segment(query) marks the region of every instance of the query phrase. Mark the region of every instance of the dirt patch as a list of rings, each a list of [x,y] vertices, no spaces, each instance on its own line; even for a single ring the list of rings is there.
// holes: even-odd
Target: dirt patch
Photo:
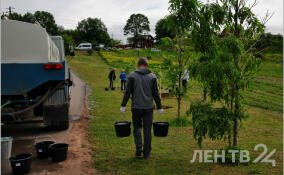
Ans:
[[[78,175],[91,175],[96,174],[96,170],[93,167],[92,152],[90,148],[91,147],[88,141],[88,137],[87,128],[89,122],[87,106],[87,98],[83,101],[85,101],[80,119],[73,121],[73,127],[69,130],[68,135],[67,143],[69,143],[68,156],[67,160],[63,162],[59,163],[50,163],[50,160],[47,160],[47,162],[42,161],[39,166],[33,165],[34,170],[36,167],[40,168],[43,164],[45,170],[40,172],[34,173],[40,175]]]
[[[171,106],[162,106],[162,107],[164,110],[174,108]],[[155,104],[154,106],[154,110],[157,110],[157,108]]]
[[[91,175],[98,174],[94,168],[93,163],[91,146],[88,141],[88,132],[87,130],[89,122],[88,114],[87,97],[89,95],[86,84],[77,77],[74,77],[76,86],[74,88],[71,94],[71,103],[70,105],[71,115],[81,116],[76,120],[72,121],[69,129],[65,131],[58,131],[50,130],[40,124],[27,124],[11,126],[2,127],[2,133],[8,136],[13,136],[14,140],[13,145],[12,155],[18,154],[26,152],[30,152],[34,155],[33,158],[31,170],[29,175]],[[69,147],[67,155],[67,160],[59,163],[55,163],[48,159],[41,160],[37,158],[36,152],[34,146],[35,141],[37,136],[45,136],[50,134],[55,142],[65,142],[69,144]],[[7,172],[3,173],[3,170],[2,173],[4,175],[11,175],[10,167],[7,167]],[[9,166],[9,162],[5,163]]]
[[[161,93],[161,97],[164,98],[166,98],[170,96],[170,94],[168,93]]]

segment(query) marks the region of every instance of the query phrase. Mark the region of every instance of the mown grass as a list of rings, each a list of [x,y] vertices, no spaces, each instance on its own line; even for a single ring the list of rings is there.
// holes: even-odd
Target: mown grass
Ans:
[[[283,110],[282,94],[283,82],[282,77],[283,73],[283,69],[282,62],[279,62],[279,58],[282,57],[280,54],[267,54],[266,55],[268,61],[263,61],[260,70],[256,75],[250,85],[245,92],[242,93],[245,98],[245,104],[252,106],[258,107],[267,110],[282,112]],[[114,51],[103,51],[101,55],[107,55],[109,59],[106,59],[110,65],[114,67],[121,68],[121,65],[125,65],[129,64],[129,60],[128,62],[123,61],[124,58],[132,58],[135,60],[137,57],[137,50],[118,50]],[[152,60],[158,61],[162,64],[165,57],[173,57],[175,52],[165,52],[167,51],[160,52],[153,52],[149,50],[141,49],[139,51],[141,56],[147,57],[151,56]],[[195,81],[191,80],[192,89],[193,88],[198,90],[194,93],[200,93],[200,86]],[[151,69],[155,72],[160,72],[159,68],[156,65]],[[277,55],[278,62],[274,62],[274,57],[276,57],[272,55]],[[163,85],[167,84],[167,80],[163,79]],[[118,62],[116,60],[120,58],[122,59]]]
[[[257,73],[248,89],[243,93],[243,95],[245,99],[245,103],[248,105],[258,107],[267,110],[279,112],[283,113],[283,81],[282,77],[283,73],[283,67],[282,63],[268,62],[262,62],[261,68],[259,72]]]
[[[276,153],[271,158],[276,160],[276,167],[272,167],[271,164],[263,163],[250,164],[249,166],[231,166],[197,162],[189,163],[193,156],[194,150],[200,149],[193,138],[192,127],[170,127],[169,133],[168,137],[162,138],[153,137],[152,148],[152,158],[148,161],[134,158],[134,153],[135,149],[133,137],[121,138],[116,137],[113,124],[117,121],[127,120],[131,122],[130,101],[127,107],[127,112],[125,116],[119,114],[119,109],[123,94],[119,90],[111,91],[105,91],[104,88],[108,86],[108,82],[107,78],[110,68],[96,53],[92,56],[85,56],[81,55],[75,56],[70,63],[72,70],[78,74],[93,90],[92,94],[89,98],[91,121],[89,127],[89,136],[93,151],[94,162],[94,167],[98,170],[100,174],[137,175],[182,175],[186,174],[201,175],[225,175],[230,174],[235,175],[260,174],[282,174],[282,113],[280,99],[282,99],[282,83],[279,82],[282,76],[282,65],[271,63],[264,63],[262,71],[258,73],[256,78],[249,91],[245,94],[248,99],[247,104],[252,103],[248,108],[251,117],[246,120],[242,121],[239,138],[240,146],[249,150],[253,158],[257,157],[261,151],[257,152],[252,150],[256,144],[263,143],[268,146],[269,151],[275,148],[277,149]],[[170,121],[176,117],[176,100],[173,98],[166,98],[162,100],[163,105],[171,106],[175,107],[166,110],[164,116],[158,116],[156,112],[154,114],[154,121]],[[197,82],[193,81],[189,83],[189,96],[182,103],[182,114],[188,109],[191,102],[195,99],[201,98],[200,89]],[[205,140],[203,145],[203,149],[219,149],[227,145],[226,142]],[[276,100],[270,105],[271,100]],[[260,101],[263,98],[267,100]],[[276,71],[274,67],[278,67]],[[268,106],[267,108],[262,106]]]
[[[145,49],[135,50],[131,49],[133,50],[117,50],[113,51],[117,56],[122,57],[150,57],[151,60],[162,61],[164,60],[165,55],[170,56],[174,56],[175,54],[174,52],[162,51],[164,52],[151,51],[151,49]]]

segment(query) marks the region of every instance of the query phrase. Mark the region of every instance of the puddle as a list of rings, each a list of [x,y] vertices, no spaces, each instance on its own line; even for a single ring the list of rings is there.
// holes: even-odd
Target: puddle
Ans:
[[[74,121],[80,119],[80,116],[71,116],[71,121]]]

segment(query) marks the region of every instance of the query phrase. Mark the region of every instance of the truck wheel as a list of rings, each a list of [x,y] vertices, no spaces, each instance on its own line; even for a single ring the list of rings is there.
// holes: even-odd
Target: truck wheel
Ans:
[[[42,116],[43,114],[43,106],[41,103],[40,105],[34,108],[34,116]]]
[[[65,130],[69,128],[69,103],[65,103],[63,104],[51,105],[47,105],[43,106],[43,115],[44,123],[49,126],[60,129],[61,130]]]
[[[65,122],[61,122],[59,128],[59,129],[64,130],[65,130],[69,129],[70,123],[71,122],[67,121]]]

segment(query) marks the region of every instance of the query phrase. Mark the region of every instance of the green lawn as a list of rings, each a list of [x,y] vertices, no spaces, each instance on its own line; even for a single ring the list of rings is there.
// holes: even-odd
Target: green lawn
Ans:
[[[169,136],[164,138],[153,137],[152,148],[152,158],[148,161],[134,158],[134,153],[135,149],[133,136],[125,138],[116,138],[113,124],[117,121],[127,120],[131,122],[130,101],[127,107],[127,111],[126,116],[120,115],[119,110],[123,94],[119,90],[113,91],[105,91],[104,88],[108,86],[108,82],[107,78],[110,68],[96,52],[93,56],[89,56],[79,55],[74,57],[70,63],[72,70],[78,74],[93,90],[92,94],[89,98],[91,120],[88,129],[93,151],[94,166],[101,174],[136,175],[182,175],[186,174],[201,175],[225,175],[229,174],[236,175],[259,174],[282,174],[282,153],[282,65],[268,62],[263,64],[263,69],[258,74],[251,86],[250,90],[244,93],[247,98],[246,102],[250,113],[250,117],[242,123],[240,131],[239,142],[242,147],[248,149],[255,159],[260,152],[254,152],[253,149],[256,144],[263,143],[267,145],[269,151],[275,148],[277,149],[276,153],[271,158],[276,160],[276,167],[272,167],[271,164],[264,163],[251,164],[248,166],[231,166],[215,164],[201,163],[190,163],[194,151],[199,149],[194,139],[191,126],[179,128],[180,127],[170,127]],[[176,117],[176,100],[172,98],[167,98],[162,100],[162,104],[175,107],[167,110],[163,116],[158,116],[156,111],[154,114],[154,121],[168,121]],[[190,83],[189,98],[183,101],[182,114],[188,109],[190,102],[197,98],[201,98],[200,89],[197,83],[192,81]],[[203,149],[218,149],[227,145],[222,141],[216,141],[204,140]]]
[[[138,57],[139,54],[139,57],[151,57],[152,60],[163,61],[163,59],[165,55],[169,56],[173,56],[176,54],[173,52],[162,51],[164,52],[151,51],[150,49],[145,50],[147,49],[133,50],[134,49],[130,50],[117,50],[113,51],[117,56],[124,57]]]

